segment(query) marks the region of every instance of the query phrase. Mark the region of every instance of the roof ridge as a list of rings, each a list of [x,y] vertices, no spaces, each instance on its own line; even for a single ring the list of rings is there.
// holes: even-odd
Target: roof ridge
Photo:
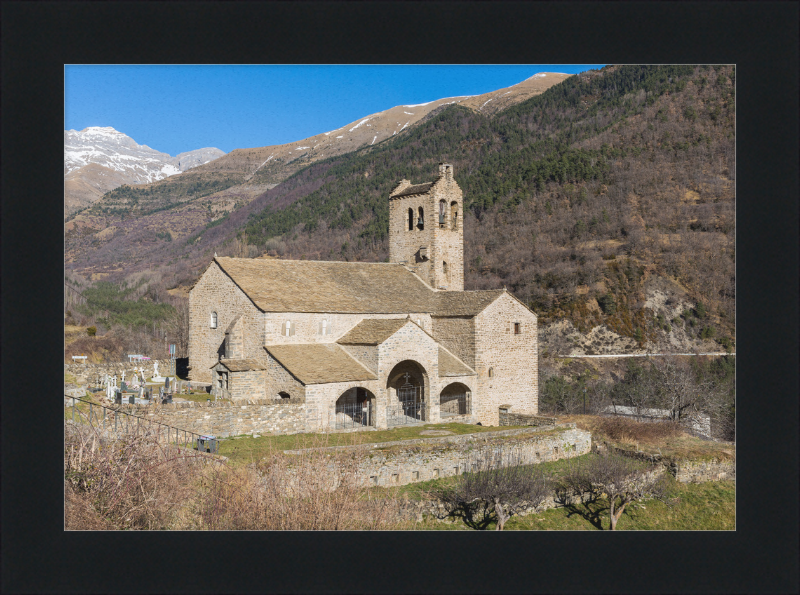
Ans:
[[[400,263],[364,261],[341,261],[319,260],[311,260],[305,259],[301,260],[293,259],[283,259],[277,258],[271,259],[231,257],[228,256],[224,257],[214,257],[215,260],[222,258],[240,261],[249,261],[262,263],[266,262],[271,263],[320,263],[343,264],[376,264],[387,265],[404,266]]]

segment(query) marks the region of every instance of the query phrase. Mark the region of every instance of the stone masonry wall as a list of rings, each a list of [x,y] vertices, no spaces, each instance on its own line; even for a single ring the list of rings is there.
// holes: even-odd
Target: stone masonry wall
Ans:
[[[229,388],[230,398],[236,401],[245,401],[249,399],[262,399],[267,398],[265,391],[267,374],[265,370],[251,370],[239,372],[230,373],[229,378]]]
[[[430,332],[431,326],[430,315],[415,313],[387,314],[342,314],[320,313],[263,313],[264,344],[332,343],[338,340],[364,319],[392,319],[405,318],[410,314],[414,321],[420,320],[423,327]],[[288,321],[294,322],[296,333],[292,336],[281,335],[283,324]],[[323,320],[327,320],[332,333],[322,336],[319,331],[320,324]]]
[[[714,459],[707,461],[679,461],[674,464],[672,471],[678,481],[684,483],[697,483],[709,481],[730,480],[736,481],[736,470],[735,461],[726,460],[722,461]]]
[[[473,316],[459,316],[457,317],[436,317],[432,318],[433,330],[432,335],[445,347],[457,356],[469,366],[475,368],[475,322]]]
[[[501,407],[499,411],[499,425],[502,426],[552,426],[556,424],[557,420],[555,417],[548,417],[515,413],[511,411],[506,411]]]
[[[305,386],[292,375],[276,360],[271,355],[267,354],[266,387],[266,397],[271,399],[278,398],[280,392],[284,392],[290,395],[291,399],[305,399],[306,393]]]
[[[306,432],[306,406],[301,403],[277,403],[270,400],[252,400],[247,404],[236,404],[227,402],[207,403],[186,402],[163,405],[121,405],[120,410],[171,426],[201,434],[213,434],[219,437],[225,437],[246,434],[292,434]]]
[[[471,471],[479,459],[501,454],[504,462],[518,464],[531,464],[580,456],[591,451],[591,436],[589,432],[577,429],[571,423],[556,429],[534,428],[529,429],[482,433],[438,439],[418,440],[376,444],[366,452],[363,447],[345,447],[330,450],[353,450],[355,455],[359,456],[358,473],[365,485],[391,486],[401,485],[456,475]]]
[[[190,292],[189,301],[189,378],[193,380],[211,382],[211,368],[218,360],[218,353],[224,342],[226,329],[237,316],[241,315],[240,325],[243,336],[242,357],[265,361],[263,346],[263,315],[243,292],[220,268],[213,261]],[[217,312],[217,328],[210,328],[211,312]]]
[[[405,196],[398,198],[390,198],[389,235],[390,262],[403,263],[433,288],[445,288],[449,290],[464,290],[463,241],[463,193],[453,177],[452,165],[448,170],[440,169],[440,176],[427,194]],[[446,223],[444,228],[439,228],[439,200],[446,200]],[[459,220],[456,229],[451,229],[451,202],[456,202]],[[423,210],[424,227],[420,230],[417,224],[420,206]],[[413,211],[413,229],[409,230],[408,221],[409,208]],[[424,259],[420,257],[420,247],[428,248],[428,256]],[[448,276],[444,274],[442,262],[448,262]]]
[[[498,409],[500,405],[509,404],[515,413],[538,414],[538,364],[537,321],[534,314],[510,295],[506,294],[497,299],[476,317],[476,361],[475,368],[478,373],[479,397],[475,399],[477,419],[487,425],[499,425]],[[514,322],[521,322],[521,334],[514,335]],[[494,377],[489,377],[490,367]]]
[[[375,345],[340,345],[343,349],[373,372],[377,374],[378,366],[378,347]]]
[[[435,423],[439,422],[439,395],[441,388],[438,369],[438,355],[439,347],[435,340],[414,324],[406,324],[379,346],[379,356],[377,404],[377,428],[386,428],[386,406],[395,404],[397,398],[394,389],[389,387],[390,375],[397,364],[408,360],[418,363],[426,372],[424,398],[428,408],[429,420]]]
[[[97,364],[93,363],[73,363],[64,365],[64,371],[75,376],[79,385],[84,385],[95,382],[97,377],[105,374],[116,375],[119,383],[123,371],[125,372],[127,381],[132,378],[134,371],[139,375],[139,368],[144,368],[145,374],[148,378],[152,377],[154,372],[154,362],[158,362],[160,376],[175,376],[175,360],[166,359],[164,360],[148,360],[140,362],[114,362]]]

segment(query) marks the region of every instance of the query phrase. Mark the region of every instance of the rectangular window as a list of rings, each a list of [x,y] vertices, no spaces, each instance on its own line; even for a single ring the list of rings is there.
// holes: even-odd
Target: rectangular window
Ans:
[[[514,334],[517,335],[521,334],[521,325],[519,322],[515,322],[514,325]]]

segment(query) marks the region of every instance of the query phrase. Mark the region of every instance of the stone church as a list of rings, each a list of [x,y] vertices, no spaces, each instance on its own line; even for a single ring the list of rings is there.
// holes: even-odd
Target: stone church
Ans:
[[[464,291],[463,228],[463,195],[450,164],[440,164],[436,180],[418,185],[403,179],[390,194],[389,263],[307,261],[215,257],[190,292],[189,378],[212,383],[214,395],[238,402],[261,398],[278,403],[302,403],[322,428],[384,428],[407,423],[459,421],[497,426],[500,406],[518,413],[538,413],[537,316],[506,290]]]

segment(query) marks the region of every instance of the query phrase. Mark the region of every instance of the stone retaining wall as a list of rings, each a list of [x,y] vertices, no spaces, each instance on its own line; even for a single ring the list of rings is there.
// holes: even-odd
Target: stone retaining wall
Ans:
[[[555,426],[558,420],[554,417],[549,417],[518,413],[512,413],[509,406],[501,406],[499,410],[499,426],[506,426],[512,425],[517,426],[521,425],[536,426]]]
[[[531,464],[583,455],[591,451],[591,434],[570,424],[556,428],[528,429],[481,433],[432,439],[420,439],[375,444],[363,453],[358,464],[358,473],[365,485],[392,486],[401,485],[461,474],[472,470],[479,460],[499,454],[506,464]],[[365,449],[364,445],[353,447],[333,447],[325,450]],[[284,451],[295,455],[301,451]]]
[[[306,404],[277,402],[267,399],[249,400],[247,404],[225,402],[209,403],[190,402],[144,406],[123,404],[119,409],[128,413],[182,429],[202,434],[211,434],[221,437],[226,437],[245,434],[290,434],[306,432]]]
[[[735,481],[736,477],[736,472],[735,461],[726,460],[722,461],[713,459],[708,461],[678,461],[672,473],[679,482],[686,483],[697,483],[709,481],[713,481],[728,480]]]
[[[661,464],[678,481],[684,483],[698,483],[708,481],[730,480],[735,481],[736,477],[735,468],[735,460],[720,460],[716,459],[702,460],[671,459],[663,455],[625,449],[611,445],[604,441],[599,443],[594,443],[592,448],[593,452],[610,451],[628,457],[637,459],[652,464]]]

